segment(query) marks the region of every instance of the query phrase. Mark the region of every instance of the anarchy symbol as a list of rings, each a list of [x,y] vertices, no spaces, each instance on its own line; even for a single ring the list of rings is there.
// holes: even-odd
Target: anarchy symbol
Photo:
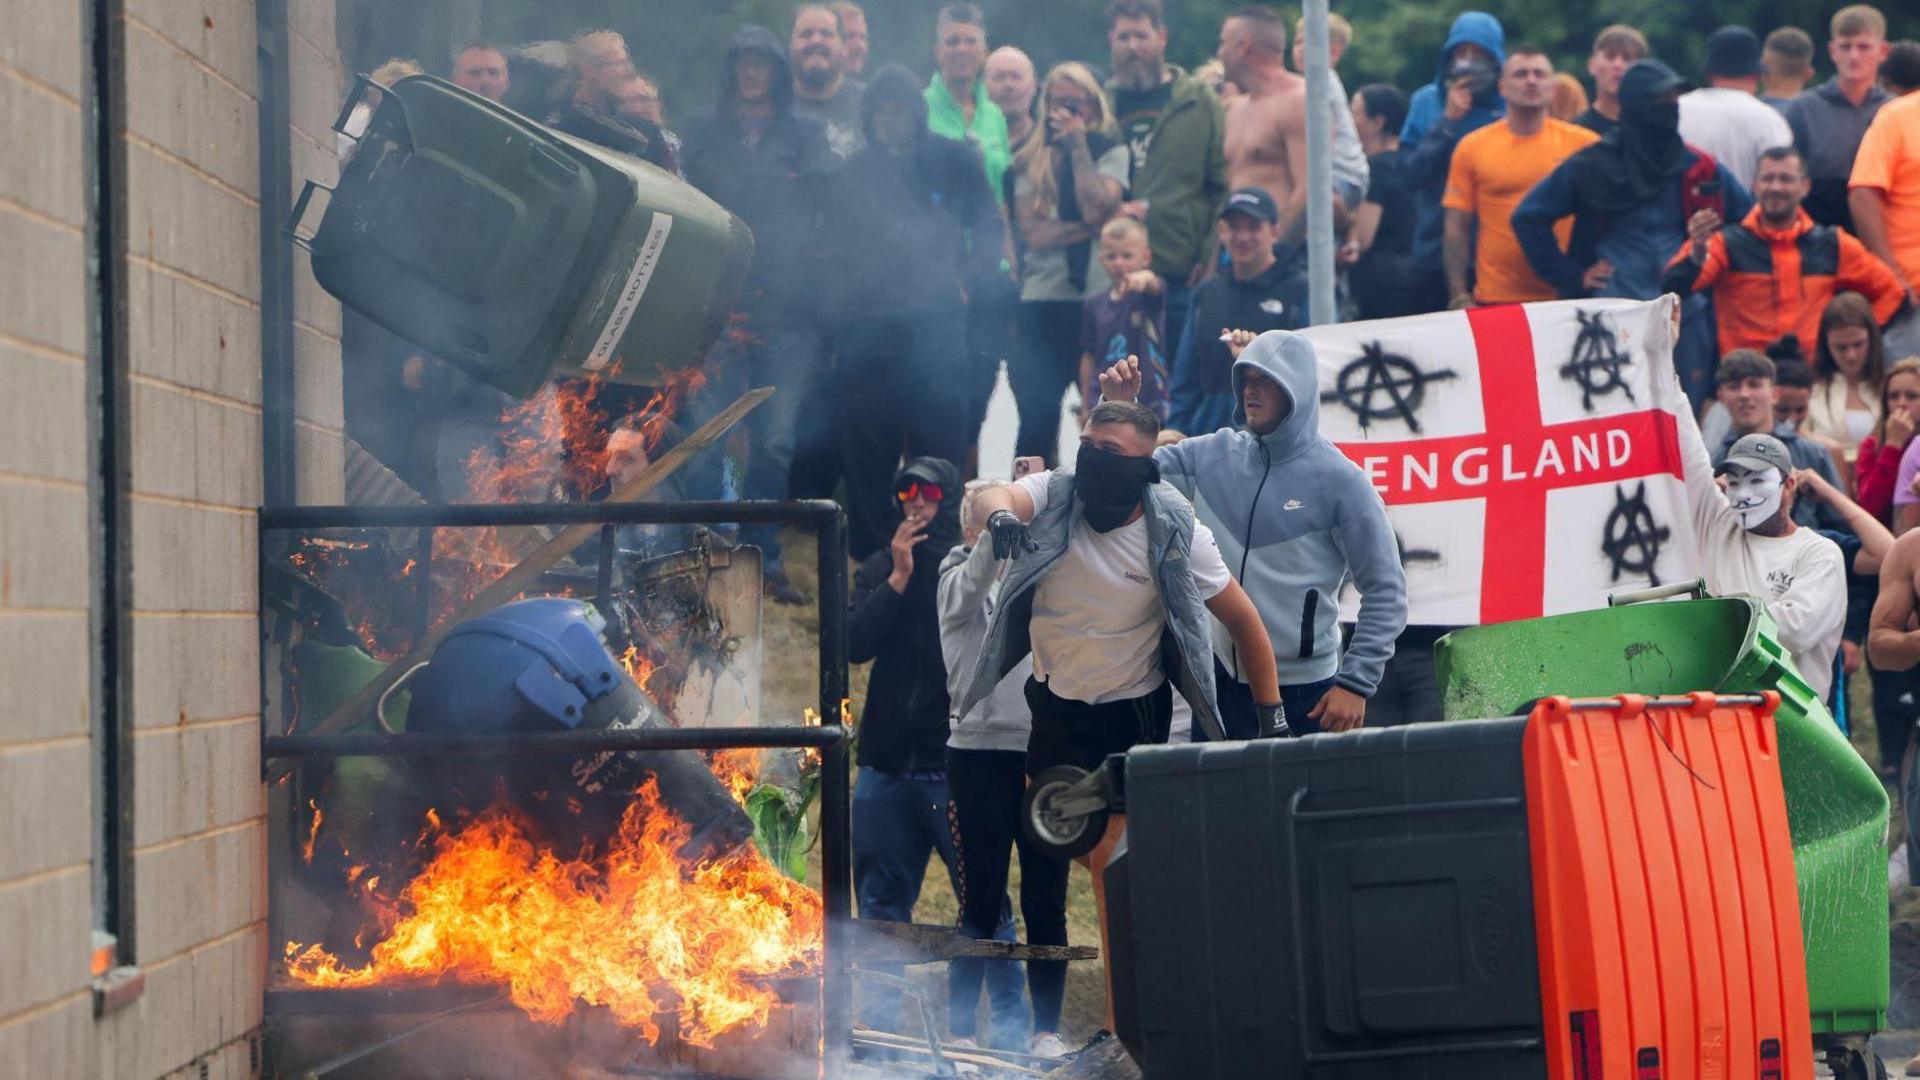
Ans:
[[[1646,484],[1643,480],[1630,497],[1621,484],[1615,487],[1616,503],[1605,523],[1602,550],[1611,562],[1612,581],[1617,583],[1624,577],[1646,575],[1650,585],[1660,585],[1655,566],[1662,547],[1671,537],[1670,529],[1658,524],[1646,499]]]
[[[1569,361],[1559,369],[1563,377],[1577,383],[1581,389],[1584,409],[1591,412],[1595,398],[1607,396],[1617,390],[1624,393],[1630,402],[1635,400],[1630,387],[1624,379],[1622,369],[1631,363],[1631,356],[1620,351],[1614,332],[1607,324],[1601,313],[1576,312],[1581,327]]]
[[[1405,538],[1395,531],[1395,537],[1399,559],[1403,568],[1414,563],[1440,563],[1444,561],[1440,552],[1432,549],[1418,548],[1411,549],[1406,546]]]
[[[1399,417],[1414,434],[1422,431],[1415,414],[1424,398],[1426,382],[1451,380],[1457,376],[1451,369],[1424,374],[1406,357],[1386,353],[1379,342],[1363,346],[1362,356],[1346,365],[1339,373],[1335,390],[1323,392],[1321,401],[1341,403],[1355,414],[1363,431],[1375,420]],[[1384,401],[1376,403],[1376,395],[1384,395]]]

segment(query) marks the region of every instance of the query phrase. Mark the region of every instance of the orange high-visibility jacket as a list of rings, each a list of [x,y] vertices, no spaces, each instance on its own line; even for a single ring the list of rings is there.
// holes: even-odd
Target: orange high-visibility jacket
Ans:
[[[1736,348],[1762,349],[1781,334],[1794,333],[1808,357],[1814,353],[1820,317],[1828,301],[1839,291],[1859,291],[1872,303],[1876,319],[1883,325],[1898,311],[1905,294],[1891,270],[1856,238],[1838,227],[1816,225],[1803,209],[1785,229],[1773,230],[1764,225],[1758,205],[1739,223],[1726,225],[1708,240],[1705,261],[1697,266],[1690,257],[1690,244],[1682,247],[1669,264],[1664,283],[1668,290],[1682,295],[1712,288],[1721,354]]]

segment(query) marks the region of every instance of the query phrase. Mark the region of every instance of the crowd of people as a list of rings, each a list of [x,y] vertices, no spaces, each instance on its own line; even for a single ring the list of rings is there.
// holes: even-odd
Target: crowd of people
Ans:
[[[1104,67],[1071,60],[1041,72],[1018,46],[995,43],[974,3],[942,4],[931,26],[931,79],[897,63],[869,64],[866,14],[857,3],[802,3],[786,34],[742,26],[720,62],[717,104],[677,125],[616,32],[581,34],[552,84],[516,88],[520,49],[478,43],[456,51],[447,75],[464,89],[680,175],[748,223],[757,245],[729,347],[744,381],[779,391],[751,420],[743,496],[841,498],[858,568],[849,623],[852,660],[873,665],[860,723],[853,843],[861,915],[910,920],[930,857],[948,865],[968,935],[1010,936],[1009,857],[1019,849],[1021,915],[1033,944],[1066,944],[1066,864],[1033,847],[1016,824],[1026,778],[1054,763],[1090,767],[1138,742],[1308,733],[1437,717],[1431,643],[1448,628],[1408,626],[1402,558],[1380,500],[1364,476],[1318,433],[1317,358],[1305,337],[1307,100],[1300,29],[1258,5],[1224,19],[1213,61],[1192,72],[1170,63],[1161,0],[1113,0]],[[1550,299],[1682,297],[1675,369],[1693,407],[1682,419],[1692,526],[1711,590],[1762,598],[1804,678],[1844,716],[1847,674],[1869,666],[1883,762],[1900,762],[1920,706],[1920,632],[1909,628],[1920,594],[1920,43],[1889,43],[1882,13],[1862,3],[1839,9],[1825,29],[1832,79],[1813,84],[1815,37],[1799,28],[1715,30],[1696,81],[1657,59],[1635,27],[1607,26],[1595,36],[1583,83],[1481,11],[1454,20],[1429,83],[1336,88],[1329,124],[1341,316],[1362,319]],[[1065,966],[1003,964],[955,961],[950,1034],[1057,1057]],[[976,481],[979,429],[1003,364],[1019,417],[1013,484]],[[491,393],[448,370],[439,377],[447,455],[484,438]],[[801,600],[765,534],[767,593],[778,602]],[[1077,387],[1079,448],[1060,461],[1060,415]],[[424,359],[410,355],[390,376],[421,393]],[[1341,627],[1337,597],[1348,584],[1360,594],[1357,622]],[[1336,69],[1353,29],[1334,15],[1328,36]],[[982,1035],[974,1013],[984,983],[993,1020]],[[892,1024],[885,1001],[870,1001],[868,1023]]]

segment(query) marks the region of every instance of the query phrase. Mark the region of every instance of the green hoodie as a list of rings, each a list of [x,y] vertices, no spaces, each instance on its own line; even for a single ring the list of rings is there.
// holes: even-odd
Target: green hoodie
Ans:
[[[949,92],[937,73],[924,91],[929,110],[928,126],[931,133],[975,146],[983,156],[988,181],[997,198],[1002,195],[1002,177],[1011,163],[1012,155],[1005,117],[989,98],[983,79],[976,79],[974,85],[974,120],[971,129],[967,126],[962,108]]]
[[[1145,163],[1136,163],[1129,198],[1149,201],[1147,221],[1154,271],[1172,282],[1184,283],[1207,247],[1217,212],[1228,193],[1226,160],[1224,154],[1224,108],[1216,96],[1198,80],[1175,65],[1168,65],[1174,77],[1169,102],[1153,129]],[[1119,88],[1109,83],[1109,95]]]

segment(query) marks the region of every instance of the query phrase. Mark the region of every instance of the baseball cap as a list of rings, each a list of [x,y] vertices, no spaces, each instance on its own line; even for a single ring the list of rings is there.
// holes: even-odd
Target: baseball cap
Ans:
[[[1648,58],[1635,62],[1623,76],[1619,96],[1624,100],[1649,101],[1667,92],[1688,92],[1694,87],[1670,67],[1659,60]]]
[[[1229,195],[1219,215],[1223,218],[1230,213],[1243,213],[1269,224],[1278,223],[1278,206],[1269,192],[1260,187],[1244,187],[1235,190]]]
[[[1705,72],[1710,76],[1737,77],[1755,76],[1761,73],[1761,43],[1753,31],[1743,26],[1728,25],[1720,27],[1711,33],[1706,42]]]
[[[1783,477],[1790,476],[1794,470],[1791,457],[1785,443],[1770,434],[1754,433],[1740,437],[1731,447],[1722,463],[1715,468],[1715,475],[1722,475],[1731,467],[1737,466],[1752,471],[1760,471],[1770,468],[1779,469]]]

